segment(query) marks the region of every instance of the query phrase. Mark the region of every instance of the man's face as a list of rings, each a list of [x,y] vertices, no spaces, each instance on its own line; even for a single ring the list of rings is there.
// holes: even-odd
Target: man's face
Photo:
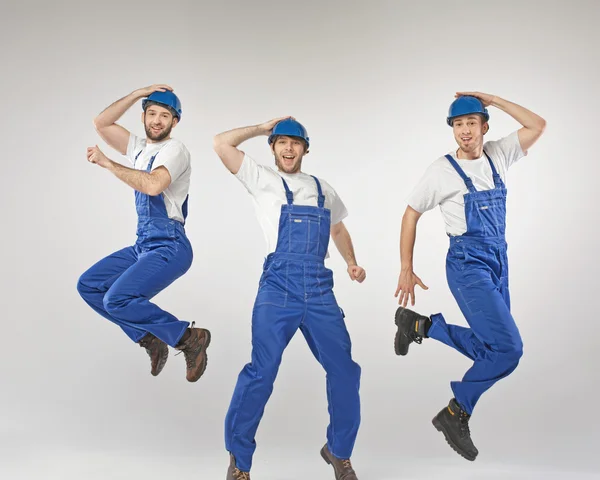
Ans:
[[[177,118],[173,116],[168,109],[157,105],[150,105],[143,114],[143,120],[147,138],[155,142],[159,142],[169,137],[172,129],[177,123]]]
[[[305,142],[299,137],[279,136],[271,146],[275,158],[275,162],[280,171],[291,174],[296,173],[300,171],[303,156],[307,153],[305,150]]]
[[[471,115],[467,115],[455,118],[452,124],[454,136],[457,143],[460,149],[467,153],[477,152],[479,148],[483,145],[483,137],[489,127],[480,115],[475,114]]]

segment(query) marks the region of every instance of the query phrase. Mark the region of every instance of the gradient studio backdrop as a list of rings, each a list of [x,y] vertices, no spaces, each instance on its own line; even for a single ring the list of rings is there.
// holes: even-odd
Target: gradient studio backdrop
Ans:
[[[338,301],[346,312],[355,358],[362,366],[363,422],[353,458],[360,479],[549,479],[600,478],[598,454],[598,323],[595,313],[598,278],[598,216],[596,194],[600,180],[597,151],[599,7],[596,1],[413,2],[397,1],[248,2],[3,1],[0,18],[3,143],[2,324],[0,419],[0,477],[8,479],[94,479],[224,478],[228,459],[223,447],[223,421],[239,370],[249,360],[251,309],[263,260],[264,243],[249,196],[211,151],[214,133],[292,114],[308,127],[312,147],[303,169],[331,181],[351,212],[346,222],[368,279],[361,285],[350,282],[337,250],[327,264],[334,269]],[[472,422],[473,437],[482,454],[473,465],[455,455],[431,425],[430,419],[450,398],[449,380],[459,379],[470,362],[441,344],[428,342],[403,359],[393,354],[395,290],[399,267],[398,236],[406,196],[428,164],[456,145],[444,118],[455,91],[472,89],[495,94],[528,107],[548,120],[548,130],[527,156],[509,171],[509,231],[513,309],[526,345],[520,369],[482,398]],[[173,134],[188,146],[194,160],[188,231],[196,253],[192,269],[155,300],[183,319],[211,329],[213,336],[208,371],[197,384],[186,383],[184,358],[171,356],[160,378],[151,378],[146,353],[84,304],[75,288],[78,275],[101,257],[136,240],[133,191],[102,169],[86,162],[86,147],[97,143],[111,158],[120,159],[94,132],[92,118],[106,106],[137,88],[162,81],[173,86],[183,102],[183,119]],[[266,480],[327,479],[334,475],[317,454],[325,439],[327,417],[324,373],[299,334],[288,348],[259,432],[253,477]],[[430,313],[441,310],[455,323],[465,323],[446,285],[444,265],[447,240],[438,210],[423,217],[418,232],[414,268],[431,290],[417,293],[417,309]],[[519,128],[510,117],[492,108],[490,140]],[[265,138],[256,138],[243,146],[255,159],[272,163]],[[123,126],[143,135],[139,102],[122,119]]]

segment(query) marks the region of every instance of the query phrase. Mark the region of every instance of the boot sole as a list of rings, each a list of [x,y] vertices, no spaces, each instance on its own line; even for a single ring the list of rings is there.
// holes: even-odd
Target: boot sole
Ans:
[[[460,449],[459,449],[446,432],[437,416],[433,418],[432,423],[436,430],[442,433],[445,437],[446,441],[452,449],[462,457],[469,461],[474,461],[476,458],[476,456],[471,456],[466,454]]]
[[[400,343],[403,338],[406,338],[406,335],[403,334],[401,330],[402,328],[400,319],[404,311],[404,307],[399,307],[395,314],[395,323],[397,327],[397,330],[394,341],[394,348],[396,355],[403,356],[407,356],[408,350],[410,343],[406,345],[405,350],[400,348]]]
[[[189,382],[195,382],[201,378],[205,371],[207,367],[208,361],[207,350],[211,342],[211,334],[209,330],[205,329],[203,329],[207,337],[206,341],[204,345],[202,354],[200,354],[204,356],[204,362],[203,367],[199,374],[197,378],[192,379],[188,379]]]

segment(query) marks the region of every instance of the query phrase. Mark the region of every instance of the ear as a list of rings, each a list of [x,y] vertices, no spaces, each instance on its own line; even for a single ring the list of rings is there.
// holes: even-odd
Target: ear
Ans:
[[[273,154],[274,156],[275,154],[274,147],[275,143],[276,142],[274,142],[270,144],[271,151]]]
[[[172,128],[176,127],[179,122],[179,121],[178,117],[173,117]]]
[[[141,115],[141,120],[144,125],[145,123],[145,111],[143,111]]]
[[[484,136],[489,130],[489,123],[487,122],[485,122],[482,128],[483,134]]]

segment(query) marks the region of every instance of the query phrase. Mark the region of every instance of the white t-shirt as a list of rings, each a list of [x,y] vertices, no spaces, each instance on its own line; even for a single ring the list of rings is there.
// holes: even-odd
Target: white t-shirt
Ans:
[[[171,139],[161,142],[147,144],[146,138],[139,137],[130,133],[126,156],[136,170],[146,170],[152,157],[157,154],[152,166],[152,170],[162,166],[166,167],[171,177],[171,184],[162,193],[169,218],[182,222],[184,221],[182,207],[189,192],[191,172],[191,159],[189,151],[179,140]],[[135,159],[141,150],[140,155]]]
[[[235,175],[246,188],[251,195],[255,206],[256,214],[267,243],[267,255],[275,251],[277,244],[281,206],[288,203],[282,179],[283,177],[293,194],[293,204],[318,206],[318,192],[317,185],[313,177],[305,173],[287,174],[266,166],[258,164],[249,156],[245,154],[241,167]],[[331,226],[335,225],[344,219],[348,214],[345,205],[332,187],[325,180],[319,179],[325,199],[325,208],[331,209]]]
[[[447,233],[451,235],[463,235],[467,230],[463,196],[468,190],[462,178],[445,157],[441,157],[430,165],[406,202],[417,212],[423,213],[434,208],[439,205],[446,227]],[[506,172],[510,166],[525,155],[521,148],[517,130],[508,136],[496,141],[489,141],[484,143],[484,150],[491,158],[502,180],[506,183]],[[494,189],[493,175],[491,168],[485,155],[477,159],[471,160],[457,159],[455,151],[449,153],[472,181],[477,191]]]

